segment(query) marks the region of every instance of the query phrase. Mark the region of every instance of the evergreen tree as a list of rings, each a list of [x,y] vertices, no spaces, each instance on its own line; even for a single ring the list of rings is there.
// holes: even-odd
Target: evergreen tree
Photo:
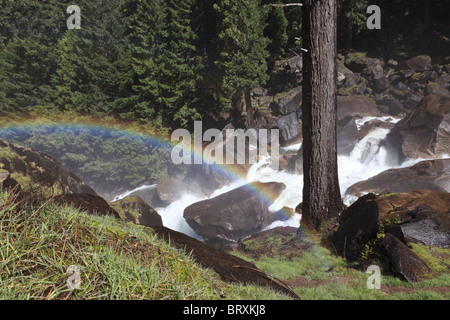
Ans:
[[[253,110],[251,103],[250,90],[264,83],[268,79],[266,58],[268,57],[268,53],[266,49],[268,41],[263,35],[264,27],[262,20],[261,5],[259,0],[224,0],[216,2],[214,6],[217,13],[218,19],[218,50],[220,54],[217,65],[220,69],[222,74],[223,88],[226,95],[231,99],[233,108],[236,110],[243,94],[244,94],[247,116],[247,126],[251,127],[254,125]]]
[[[281,1],[263,0],[262,3],[263,12],[265,13],[267,22],[264,31],[264,36],[268,38],[269,40],[268,50],[270,54],[271,62],[284,56],[286,52],[286,48],[288,41],[287,26],[288,28],[288,21],[285,14],[285,8],[269,6],[268,4],[277,3],[282,3]]]

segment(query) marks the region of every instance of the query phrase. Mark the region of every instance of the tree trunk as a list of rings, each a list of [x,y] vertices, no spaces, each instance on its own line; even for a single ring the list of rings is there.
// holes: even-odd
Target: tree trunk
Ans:
[[[255,122],[253,108],[251,100],[251,92],[248,88],[244,93],[244,96],[246,108],[247,117],[246,120],[246,124],[247,128],[254,128],[255,126]]]
[[[336,62],[337,50],[337,0],[305,0],[304,6],[302,10],[302,32],[303,46],[307,51],[303,56],[303,159],[304,181],[302,215],[302,225],[318,229],[323,221],[338,215],[343,207],[339,186],[337,162],[337,85],[336,81],[337,75],[337,66]]]

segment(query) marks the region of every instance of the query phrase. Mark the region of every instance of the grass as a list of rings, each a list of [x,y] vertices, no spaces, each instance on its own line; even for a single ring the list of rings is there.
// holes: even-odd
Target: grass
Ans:
[[[260,269],[285,282],[304,300],[450,300],[450,275],[448,271],[450,253],[449,249],[430,248],[413,243],[413,251],[426,261],[432,270],[432,277],[416,283],[409,283],[388,272],[389,267],[381,265],[381,290],[368,289],[367,282],[372,273],[367,273],[355,263],[351,263],[341,257],[335,255],[333,251],[319,244],[319,239],[314,239],[312,248],[297,255],[281,256],[272,254],[271,256],[262,255],[257,258],[238,252],[232,253],[253,263]],[[265,239],[266,242],[277,241]],[[256,243],[251,244],[256,247]]]
[[[13,194],[0,191],[0,299],[135,299],[274,299],[286,299],[287,297],[270,289],[245,285],[224,283],[215,272],[201,267],[184,251],[178,250],[155,235],[150,228],[122,222],[110,217],[92,216],[70,206],[59,206],[49,201],[45,202],[31,198],[19,201]]]
[[[0,299],[52,299],[56,300],[73,299],[124,299],[128,300],[149,299],[181,299],[204,300],[224,299],[269,300],[290,299],[286,296],[267,288],[254,285],[224,283],[216,273],[197,264],[187,252],[178,249],[156,236],[151,228],[123,222],[111,217],[90,215],[73,207],[57,205],[36,194],[21,200],[11,193],[0,191]],[[450,275],[448,271],[449,249],[431,249],[425,246],[413,245],[413,250],[432,267],[433,277],[417,283],[408,283],[383,271],[381,281],[382,290],[371,290],[367,288],[368,274],[321,245],[314,239],[311,248],[298,254],[262,256],[252,258],[240,252],[232,253],[252,262],[260,269],[285,282],[304,300],[449,300],[450,296]],[[277,244],[277,239],[268,239],[268,243]]]

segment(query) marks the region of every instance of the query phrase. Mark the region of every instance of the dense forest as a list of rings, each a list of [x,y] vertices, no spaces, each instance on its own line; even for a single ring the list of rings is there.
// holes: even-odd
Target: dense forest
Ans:
[[[301,20],[300,7],[275,8],[267,4],[277,1],[261,0],[223,0],[150,1],[132,0],[80,0],[76,2],[81,11],[81,29],[68,30],[66,22],[70,15],[65,11],[71,3],[54,0],[2,0],[0,19],[0,112],[4,114],[12,112],[27,112],[33,108],[53,110],[71,110],[82,114],[113,115],[119,119],[131,119],[166,128],[187,127],[193,120],[202,118],[204,108],[232,109],[243,93],[266,83],[275,60],[300,52],[301,44],[300,36]],[[393,34],[385,31],[401,24],[407,30],[448,27],[446,1],[398,1],[374,1],[383,9],[383,35]],[[378,47],[388,45],[388,40],[365,29],[367,0],[339,0],[339,44],[343,48],[362,41]]]
[[[275,7],[270,3],[283,3],[278,0],[107,0],[80,0],[69,2],[54,0],[0,0],[0,114],[4,120],[11,116],[27,117],[41,113],[69,113],[81,116],[104,117],[135,123],[166,133],[181,127],[191,129],[194,120],[203,120],[211,114],[227,113],[247,127],[252,126],[252,118],[242,119],[242,100],[248,107],[251,91],[255,88],[274,85],[270,75],[279,60],[301,54],[301,6]],[[389,1],[343,0],[338,2],[338,44],[340,51],[360,47],[378,50],[379,55],[388,55],[399,48],[402,40],[418,49],[421,45],[426,50],[438,49],[416,39],[435,30],[448,35],[448,0],[409,1],[403,0]],[[116,172],[131,161],[137,161],[135,171],[126,181],[132,186],[168,175],[167,170],[157,165],[150,176],[141,175],[139,168],[149,166],[158,156],[142,159],[134,156],[141,147],[128,138],[122,138],[121,144],[115,144],[114,148],[126,150],[127,157],[107,164],[94,153],[104,149],[105,157],[117,158],[109,145],[96,138],[94,145],[87,146],[89,139],[68,140],[52,128],[46,137],[34,142],[33,146],[42,145],[45,150],[51,149],[70,167],[85,167],[80,173],[84,179],[105,179],[104,171]],[[367,15],[366,10],[369,3],[382,7],[382,30],[366,30]],[[67,23],[71,14],[66,8],[75,4],[81,9],[80,29],[69,29]],[[91,159],[76,152],[60,154],[64,143],[93,149]]]

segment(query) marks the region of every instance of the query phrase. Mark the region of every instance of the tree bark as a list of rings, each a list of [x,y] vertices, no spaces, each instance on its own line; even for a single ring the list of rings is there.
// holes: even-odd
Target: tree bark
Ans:
[[[318,229],[325,220],[338,215],[343,208],[338,178],[337,155],[337,79],[337,66],[336,62],[337,50],[337,0],[305,0],[302,12],[302,31],[303,47],[308,51],[303,54],[303,157],[304,182],[302,214],[302,225]]]
[[[254,128],[255,126],[254,112],[253,109],[251,98],[251,92],[248,88],[244,93],[244,97],[246,108],[246,112],[247,116],[246,121],[247,128]]]

